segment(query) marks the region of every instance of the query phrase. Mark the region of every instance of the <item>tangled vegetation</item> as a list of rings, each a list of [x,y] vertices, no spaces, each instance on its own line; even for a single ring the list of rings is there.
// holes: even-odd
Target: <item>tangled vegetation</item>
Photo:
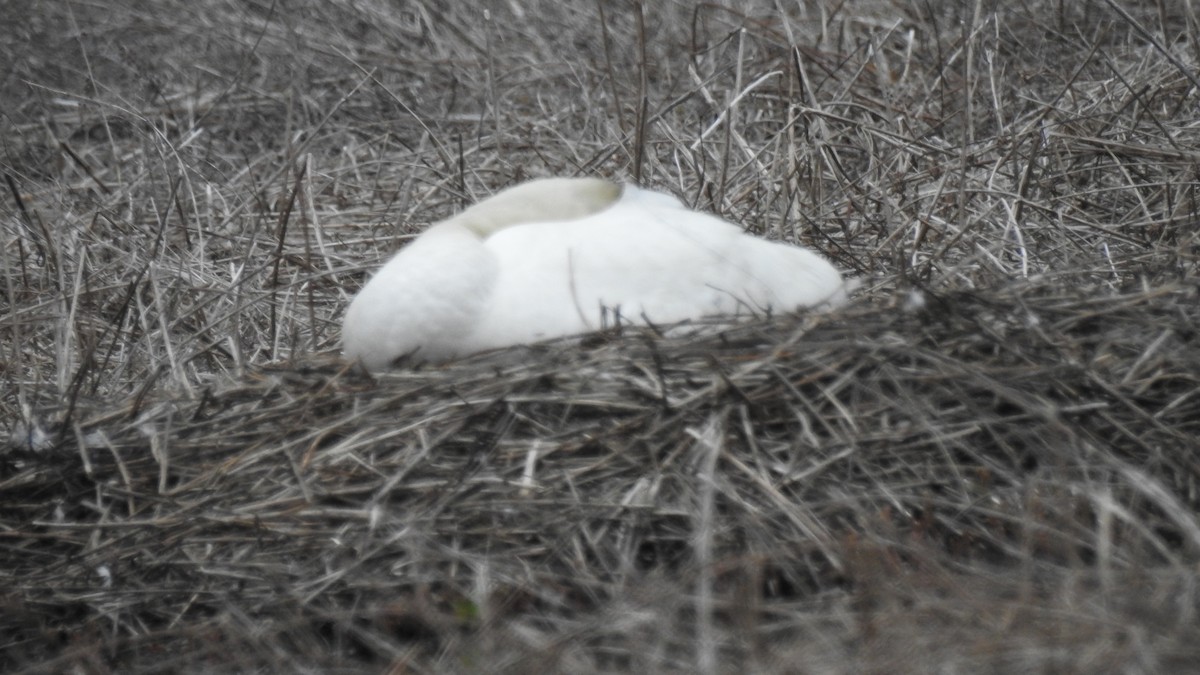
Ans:
[[[1180,673],[1200,660],[1200,208],[1199,23],[1189,3],[802,1],[614,3],[500,0],[484,3],[199,0],[191,3],[0,3],[0,164],[5,180],[0,215],[0,670],[23,673],[284,672]],[[762,234],[816,248],[861,282],[849,308],[670,332],[629,328],[372,377],[336,357],[340,314],[367,274],[416,231],[479,198],[528,177],[593,174],[655,187]]]

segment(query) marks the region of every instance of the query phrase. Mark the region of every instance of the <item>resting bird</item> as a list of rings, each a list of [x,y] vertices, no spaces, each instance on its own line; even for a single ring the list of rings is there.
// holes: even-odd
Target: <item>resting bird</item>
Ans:
[[[414,362],[441,362],[485,350],[594,331],[619,322],[666,324],[713,315],[753,315],[843,304],[847,288],[837,268],[805,248],[760,239],[712,215],[689,210],[674,196],[593,178],[554,178],[532,181],[501,192],[428,229],[386,263],[354,298],[343,320],[344,355],[372,370],[383,370],[402,357]]]

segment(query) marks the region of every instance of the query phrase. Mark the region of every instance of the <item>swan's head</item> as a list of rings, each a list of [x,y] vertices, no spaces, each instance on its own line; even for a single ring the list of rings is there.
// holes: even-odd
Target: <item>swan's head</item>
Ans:
[[[623,187],[601,179],[591,178],[549,178],[529,182],[503,191],[472,206],[451,219],[483,238],[512,225],[541,222],[576,220],[604,211],[621,198]]]

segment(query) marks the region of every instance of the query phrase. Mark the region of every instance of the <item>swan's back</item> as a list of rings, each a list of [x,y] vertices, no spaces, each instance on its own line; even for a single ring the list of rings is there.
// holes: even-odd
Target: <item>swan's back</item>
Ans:
[[[622,196],[622,186],[597,178],[549,178],[528,182],[505,190],[470,207],[448,221],[459,223],[484,238],[510,227],[538,223],[576,220],[599,213],[618,201]]]

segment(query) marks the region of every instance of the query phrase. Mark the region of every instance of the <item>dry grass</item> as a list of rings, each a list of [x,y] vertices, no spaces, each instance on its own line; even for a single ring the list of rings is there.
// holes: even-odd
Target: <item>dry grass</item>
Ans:
[[[0,158],[6,183],[0,206],[0,423],[11,442],[0,458],[0,667],[7,672],[1052,672],[1177,673],[1200,660],[1200,459],[1200,242],[1197,18],[1187,3],[1024,3],[758,2],[733,10],[715,4],[574,2],[404,3],[204,2],[0,4]],[[340,313],[366,273],[411,233],[482,195],[532,176],[574,174],[634,178],[770,235],[817,248],[865,281],[854,306],[833,315],[777,317],[688,338],[637,330],[532,347],[370,379],[335,359]]]

